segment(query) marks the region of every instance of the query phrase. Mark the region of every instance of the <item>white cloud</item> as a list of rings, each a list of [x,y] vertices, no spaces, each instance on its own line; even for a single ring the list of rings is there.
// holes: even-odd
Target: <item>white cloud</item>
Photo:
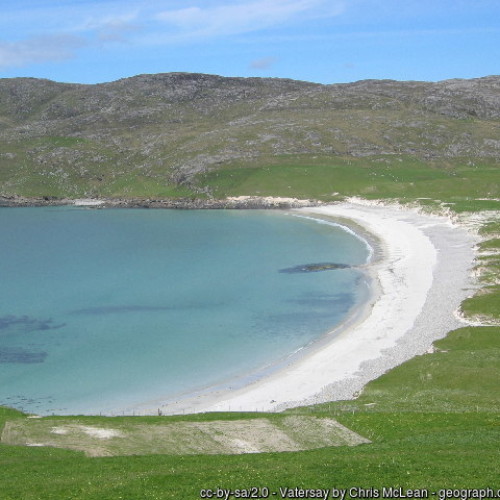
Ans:
[[[7,13],[7,18],[0,19],[0,31],[2,35],[0,41],[0,69],[20,67],[41,63],[66,61],[77,58],[79,48],[86,47],[101,49],[105,43],[126,42],[140,27],[134,24],[139,11],[124,7],[118,11],[118,4],[104,3],[97,6],[94,4],[90,5],[85,2],[78,4],[70,3],[62,5],[49,1],[45,9],[39,4],[22,12],[19,5]]]
[[[251,69],[264,70],[268,69],[274,65],[277,61],[277,58],[273,57],[266,57],[259,59],[255,60],[250,63],[250,67]]]
[[[99,2],[88,0],[48,0],[33,5],[27,0],[19,0],[19,4],[14,4],[1,14],[0,23],[0,68],[18,67],[36,63],[65,61],[74,58],[82,46],[98,50],[107,44],[126,43],[136,46],[166,45],[255,32],[277,26],[290,24],[294,22],[334,16],[343,12],[343,0],[178,0],[159,0],[155,2],[132,0],[106,0]],[[255,62],[261,69],[273,62],[264,60]]]
[[[326,15],[330,16],[339,14],[342,10],[340,3],[335,2],[336,7],[332,9],[330,4],[325,8],[325,0],[276,0],[272,1],[266,0],[255,0],[250,2],[231,4],[220,4],[216,6],[203,8],[194,6],[175,10],[168,10],[157,14],[156,18],[176,29],[179,35],[185,35],[185,37],[230,35],[255,31],[263,29],[305,16]]]
[[[74,31],[99,31],[108,27],[121,27],[134,26],[139,17],[139,11],[134,11],[136,12],[115,13],[104,15],[95,14],[86,16],[78,25],[74,27]]]
[[[104,42],[117,42],[124,43],[128,41],[129,37],[133,34],[141,31],[141,27],[138,25],[118,21],[114,22],[110,22],[99,27],[97,34],[99,41]]]
[[[60,34],[59,35],[34,37],[14,42],[6,42],[0,41],[0,68],[19,67],[34,63],[55,62],[70,59],[75,56],[75,50],[86,45],[86,41],[83,38],[72,35]]]

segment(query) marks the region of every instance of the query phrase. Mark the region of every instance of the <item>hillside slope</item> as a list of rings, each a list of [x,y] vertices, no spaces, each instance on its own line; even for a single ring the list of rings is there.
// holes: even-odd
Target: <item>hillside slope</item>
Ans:
[[[349,84],[323,85],[282,79],[230,78],[199,74],[172,73],[139,76],[99,85],[67,84],[28,78],[0,79],[0,194],[35,196],[81,196],[152,197],[257,194],[269,187],[280,194],[307,195],[327,199],[335,192],[352,195],[352,186],[342,184],[342,176],[351,171],[361,180],[368,175],[393,175],[397,162],[412,166],[412,175],[406,173],[401,180],[409,183],[426,176],[449,177],[457,167],[475,170],[478,164],[496,172],[500,155],[500,77],[494,76],[471,80],[451,80],[434,83],[367,80]],[[319,191],[308,187],[302,175],[290,167],[313,166],[316,170],[306,174],[315,181],[332,173],[331,185]],[[359,194],[371,194],[368,177],[358,188]],[[499,186],[493,186],[490,195],[495,195]],[[330,166],[342,169],[330,172]]]

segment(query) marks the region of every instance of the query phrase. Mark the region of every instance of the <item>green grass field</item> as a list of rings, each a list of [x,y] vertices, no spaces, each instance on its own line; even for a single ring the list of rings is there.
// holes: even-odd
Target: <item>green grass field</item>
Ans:
[[[396,199],[409,201],[421,198],[446,202],[456,211],[470,210],[500,209],[500,202],[479,200],[479,198],[499,198],[500,184],[498,173],[498,163],[494,160],[472,163],[468,160],[449,162],[445,161],[425,162],[408,156],[380,157],[372,159],[339,157],[314,157],[310,156],[278,157],[263,164],[237,164],[232,167],[221,168],[200,176],[199,183],[210,187],[215,196],[220,198],[237,195],[288,196],[332,201],[347,196],[359,196],[370,199]]]

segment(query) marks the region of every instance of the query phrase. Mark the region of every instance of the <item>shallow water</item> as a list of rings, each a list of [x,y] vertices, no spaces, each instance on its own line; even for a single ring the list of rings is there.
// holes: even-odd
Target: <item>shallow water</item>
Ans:
[[[134,405],[150,401],[171,400],[212,385],[241,383],[314,341],[343,320],[360,299],[365,285],[360,269],[315,267],[313,272],[286,272],[304,265],[329,263],[355,265],[365,263],[369,249],[354,235],[338,227],[276,211],[191,211],[116,209],[99,210],[69,207],[0,208],[0,403],[36,413],[130,413]]]

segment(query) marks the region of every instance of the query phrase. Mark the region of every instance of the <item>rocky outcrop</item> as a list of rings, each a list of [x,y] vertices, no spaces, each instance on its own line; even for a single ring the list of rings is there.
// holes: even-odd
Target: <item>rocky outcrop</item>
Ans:
[[[57,206],[74,206],[90,208],[129,208],[174,209],[285,209],[315,206],[321,205],[321,201],[311,200],[300,200],[295,198],[261,197],[246,196],[222,199],[182,198],[159,199],[141,198],[129,198],[125,199],[115,198],[106,198],[87,200],[78,200],[67,198],[44,197],[32,198],[15,196],[0,196],[0,207]]]

